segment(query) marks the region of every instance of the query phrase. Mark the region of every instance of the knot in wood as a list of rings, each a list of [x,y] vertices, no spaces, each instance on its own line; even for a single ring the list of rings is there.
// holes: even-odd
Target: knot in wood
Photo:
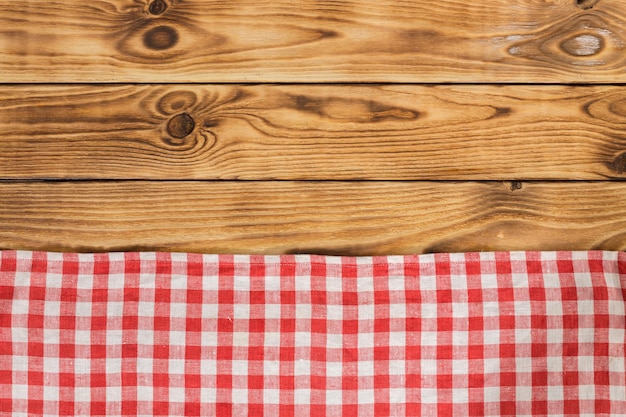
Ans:
[[[197,101],[197,97],[194,92],[182,90],[183,91],[173,91],[168,93],[159,100],[158,104],[158,108],[163,114],[168,115],[179,113],[194,105]]]
[[[588,10],[593,8],[599,1],[600,0],[575,0],[575,3],[577,7],[584,10]]]
[[[155,0],[150,4],[148,9],[151,14],[156,15],[160,15],[164,13],[167,9],[167,3],[163,0]]]
[[[624,152],[619,155],[611,162],[607,164],[606,163],[607,167],[613,171],[618,174],[622,174],[626,173],[626,152]]]
[[[177,115],[170,119],[167,125],[167,133],[172,137],[177,139],[181,139],[189,135],[193,131],[195,127],[195,123],[193,119],[190,115],[186,113],[181,114]]]
[[[178,34],[174,28],[167,26],[158,26],[146,32],[144,36],[144,45],[148,48],[154,50],[165,50],[170,48],[174,46],[178,41]]]
[[[603,39],[597,36],[590,34],[584,34],[565,40],[561,45],[563,50],[570,55],[575,56],[588,56],[595,55],[603,49],[604,43]]]

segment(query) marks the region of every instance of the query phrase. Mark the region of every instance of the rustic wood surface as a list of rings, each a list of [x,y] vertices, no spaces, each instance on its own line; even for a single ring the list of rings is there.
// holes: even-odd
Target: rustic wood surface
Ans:
[[[0,91],[0,178],[165,179],[310,179],[328,180],[357,179],[391,180],[450,179],[496,180],[519,179],[580,179],[626,178],[626,88],[611,86],[458,86],[372,85],[288,86],[267,85],[85,86],[7,86]]]
[[[434,82],[609,83],[626,82],[626,2],[603,0],[493,0],[473,1],[348,0],[344,1],[292,0],[108,0],[86,1],[47,0],[0,0],[0,76],[2,82],[313,82]]]
[[[80,182],[5,182],[0,184],[0,247],[77,251],[165,250],[218,253],[316,253],[350,255],[395,254],[438,252],[535,249],[544,250],[591,248],[598,249],[626,250],[626,182],[524,182],[520,183],[490,182],[231,182]]]
[[[306,253],[366,255],[503,250],[626,250],[626,181],[626,138],[626,1],[590,0],[485,0],[480,2],[387,0],[233,0],[93,0],[0,0],[0,248],[90,252],[95,251],[146,250],[230,253]]]

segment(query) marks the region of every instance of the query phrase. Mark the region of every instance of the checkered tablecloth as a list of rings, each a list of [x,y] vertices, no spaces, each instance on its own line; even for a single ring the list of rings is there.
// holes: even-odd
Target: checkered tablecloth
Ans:
[[[625,322],[626,254],[615,252],[531,252],[444,254],[395,257],[243,256],[150,253],[70,254],[0,251],[0,415],[57,415],[328,416],[626,416]]]

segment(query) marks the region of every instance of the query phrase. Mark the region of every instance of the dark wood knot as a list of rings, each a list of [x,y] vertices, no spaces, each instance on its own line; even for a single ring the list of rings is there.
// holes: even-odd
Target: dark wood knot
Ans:
[[[575,0],[575,3],[577,7],[584,10],[588,10],[593,8],[599,1],[600,0]]]
[[[148,48],[154,50],[165,50],[170,48],[174,46],[178,41],[178,34],[174,28],[167,26],[158,26],[152,29],[151,29],[145,33],[144,38],[144,45]]]
[[[195,127],[195,123],[193,119],[188,113],[182,113],[175,116],[170,119],[167,125],[167,133],[172,137],[177,139],[181,139],[191,134]]]
[[[160,15],[164,13],[167,9],[168,7],[167,3],[163,0],[155,0],[150,4],[148,9],[151,14],[156,15]]]
[[[606,164],[609,169],[620,175],[626,173],[626,152],[624,152],[619,155],[612,161],[607,164]]]

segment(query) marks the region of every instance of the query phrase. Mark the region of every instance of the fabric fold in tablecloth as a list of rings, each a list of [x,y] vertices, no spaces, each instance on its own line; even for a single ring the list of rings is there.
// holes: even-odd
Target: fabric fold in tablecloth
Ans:
[[[614,252],[530,252],[446,254],[354,258],[301,255],[267,256],[131,253],[84,254],[0,251],[0,415],[63,415],[350,416],[610,416],[626,415],[625,318],[626,280],[626,253]]]

